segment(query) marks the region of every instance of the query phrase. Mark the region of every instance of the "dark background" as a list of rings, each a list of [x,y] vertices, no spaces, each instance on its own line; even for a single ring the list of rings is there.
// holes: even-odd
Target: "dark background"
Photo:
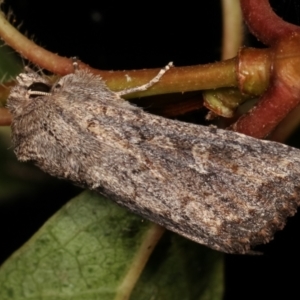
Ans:
[[[96,1],[86,0],[80,2],[80,6],[73,2],[52,0],[48,2],[39,0],[6,0],[5,8],[13,9],[16,25],[22,24],[21,31],[25,32],[39,44],[51,51],[67,57],[77,56],[83,61],[97,68],[110,70],[132,69],[162,67],[172,60],[176,66],[202,64],[219,60],[221,43],[221,9],[219,0],[203,1],[183,1],[178,4],[173,3],[169,6],[151,2],[129,3],[125,1]],[[299,298],[298,278],[297,274],[300,266],[299,251],[300,220],[298,216],[290,219],[284,230],[276,234],[274,241],[260,248],[264,254],[260,256],[248,256],[226,255],[226,291],[224,299],[290,299]],[[47,191],[42,184],[36,199],[43,198],[43,201],[35,201],[32,197],[16,199],[7,199],[0,209],[0,262],[6,259],[9,254],[16,249],[54,212],[69,198],[79,192],[69,184],[60,183],[62,187],[53,189],[47,185]],[[278,0],[271,2],[277,13],[287,20],[300,25],[300,5],[297,0]],[[254,38],[248,36],[245,43],[262,47]],[[289,143],[295,146],[299,145],[297,133]],[[37,177],[47,176],[38,173]]]

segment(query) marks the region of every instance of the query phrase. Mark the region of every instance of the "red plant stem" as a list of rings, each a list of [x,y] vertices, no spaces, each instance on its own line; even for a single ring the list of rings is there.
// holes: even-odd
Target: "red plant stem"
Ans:
[[[299,48],[300,44],[300,27],[288,23],[284,21],[273,12],[268,0],[241,0],[241,4],[244,17],[252,33],[264,43],[271,46],[269,53],[269,58],[271,58],[270,71],[270,84],[267,91],[261,98],[258,104],[247,114],[242,116],[236,123],[230,127],[234,130],[258,138],[265,138],[300,102],[300,72],[298,67],[300,62]]]
[[[289,87],[284,85],[280,80],[276,80],[271,88],[267,92],[260,100],[256,107],[249,113],[241,117],[231,128],[235,131],[240,132],[256,138],[263,138],[267,136],[290,111],[296,107],[299,103],[299,93],[296,95],[291,95]],[[286,101],[282,101],[283,98]]]
[[[300,33],[300,28],[297,26],[289,23],[285,21],[275,14],[270,5],[268,0],[241,0],[241,6],[244,18],[251,32],[262,42],[267,45],[273,45],[280,39],[286,36],[289,36],[296,32]]]
[[[258,104],[247,114],[242,116],[236,123],[231,126],[233,130],[258,138],[263,138],[269,134],[278,124],[282,120],[300,103],[300,70],[298,66],[300,65],[300,57],[299,53],[300,45],[300,35],[294,33],[293,35],[282,38],[278,41],[276,47],[272,48],[273,52],[272,73],[269,87],[266,93],[261,98]]]
[[[11,123],[11,115],[7,109],[2,107],[0,107],[0,126],[9,126]]]

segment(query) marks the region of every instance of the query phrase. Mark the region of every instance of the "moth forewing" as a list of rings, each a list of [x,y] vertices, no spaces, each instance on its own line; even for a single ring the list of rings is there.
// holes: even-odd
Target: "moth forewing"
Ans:
[[[32,160],[42,169],[52,175],[70,180],[79,185],[93,189],[111,198],[121,205],[188,238],[217,250],[232,253],[247,253],[256,245],[267,242],[272,238],[275,231],[283,227],[287,217],[294,214],[299,203],[299,187],[300,151],[278,143],[258,140],[238,133],[171,120],[149,114],[121,99],[120,94],[110,91],[100,77],[93,75],[86,71],[76,70],[74,74],[66,75],[52,86],[44,77],[32,72],[21,74],[8,99],[8,107],[12,115],[12,138],[17,157],[21,160]],[[44,88],[39,85],[39,90],[35,92],[36,83],[51,85],[49,91],[42,94]]]

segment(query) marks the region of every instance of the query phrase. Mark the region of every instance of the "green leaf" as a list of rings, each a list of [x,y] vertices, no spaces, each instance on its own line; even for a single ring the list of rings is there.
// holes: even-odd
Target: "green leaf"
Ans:
[[[16,53],[11,48],[4,44],[4,42],[0,41],[0,82],[2,83],[14,77],[21,72],[22,68],[22,66],[20,63],[20,59],[18,59]]]
[[[146,299],[164,300],[168,299],[177,300],[217,300],[223,298],[223,254],[212,250],[208,248],[195,243],[171,232],[167,232],[162,240],[150,258],[146,267],[132,294],[131,300]]]
[[[61,299],[99,299],[103,300],[118,299],[192,299],[221,299],[223,287],[223,266],[221,254],[203,247],[171,233],[166,234],[158,245],[144,269],[144,265],[164,230],[161,227],[145,220],[116,205],[111,201],[91,192],[85,192],[72,200],[44,224],[42,228],[20,249],[13,254],[2,266],[0,270],[0,300],[15,299],[40,299],[54,300]]]

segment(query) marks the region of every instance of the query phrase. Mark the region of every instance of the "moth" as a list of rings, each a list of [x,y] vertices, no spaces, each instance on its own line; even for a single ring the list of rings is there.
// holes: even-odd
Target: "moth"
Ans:
[[[130,89],[117,93],[110,90],[101,78],[83,70],[77,70],[72,74],[66,75],[53,84],[47,78],[28,69],[17,77],[17,85],[12,89],[8,99],[7,105],[12,115],[12,141],[15,154],[20,161],[32,161],[44,171],[54,176],[72,181],[76,184],[96,191],[112,199],[122,206],[185,237],[219,251],[230,253],[251,253],[253,247],[271,240],[276,231],[283,228],[287,217],[295,213],[300,201],[299,193],[300,181],[300,150],[279,143],[256,139],[231,131],[185,123],[150,114],[122,99],[121,96],[139,89]],[[140,91],[156,83],[163,74],[165,69],[147,85],[140,88]]]

